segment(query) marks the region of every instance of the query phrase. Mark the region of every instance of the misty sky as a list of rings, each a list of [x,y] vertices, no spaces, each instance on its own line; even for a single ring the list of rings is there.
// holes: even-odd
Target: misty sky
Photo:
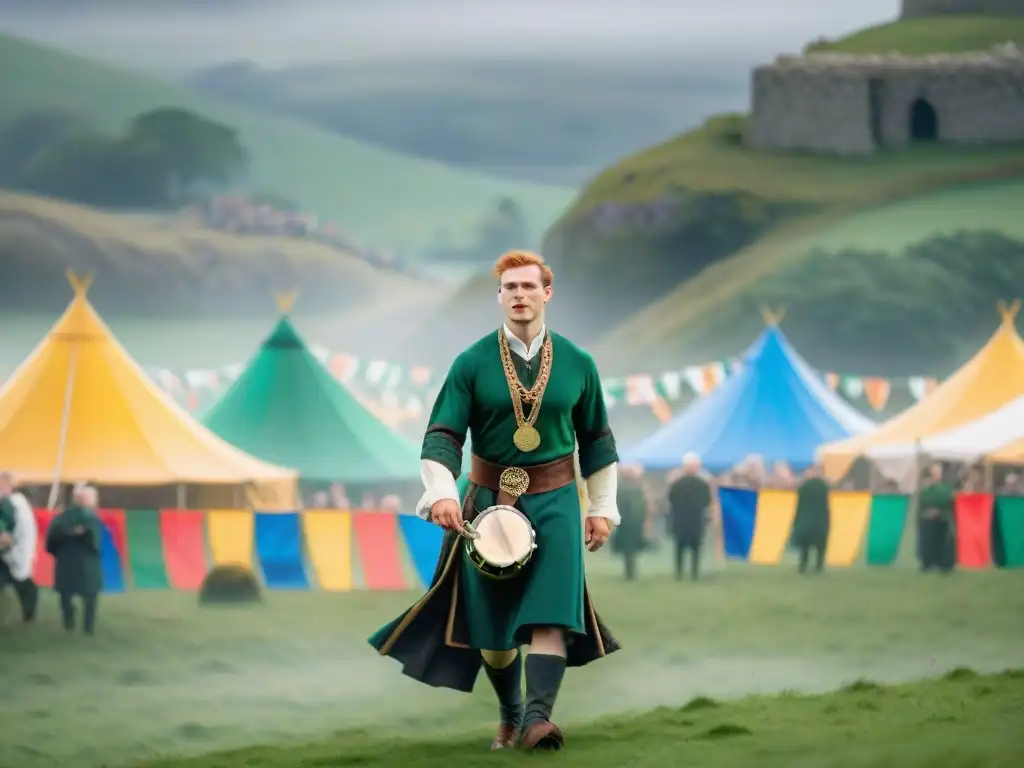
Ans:
[[[814,37],[840,35],[858,28],[895,19],[899,12],[899,0],[559,0],[299,0],[266,4],[257,0],[244,4],[212,0],[204,10],[190,3],[168,10],[166,2],[155,2],[145,11],[146,1],[101,3],[102,10],[75,11],[62,2],[8,0],[0,0],[0,29],[127,65],[157,69],[201,66],[229,59],[249,58],[268,66],[324,60],[479,56],[605,58],[665,56],[699,65],[725,62],[750,66],[784,52],[795,52]]]

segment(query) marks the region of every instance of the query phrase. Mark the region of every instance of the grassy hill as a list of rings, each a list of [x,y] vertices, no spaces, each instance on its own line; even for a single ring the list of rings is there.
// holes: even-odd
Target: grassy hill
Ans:
[[[714,359],[735,353],[750,343],[762,327],[758,308],[765,304],[788,307],[786,330],[795,344],[820,364],[843,370],[873,371],[883,360],[892,374],[945,373],[975,349],[991,331],[997,317],[992,305],[996,299],[1020,296],[1024,290],[1024,272],[1014,259],[1001,253],[968,251],[970,232],[998,233],[1024,247],[1024,222],[1015,211],[1024,194],[1024,178],[947,188],[852,214],[827,214],[798,221],[713,265],[643,309],[602,338],[594,350],[600,358],[628,366],[656,360],[669,366],[672,360]],[[921,325],[928,305],[935,306],[946,289],[956,293],[944,303],[944,312],[958,316],[956,328],[944,340],[920,339],[909,349],[883,349],[884,344],[845,339],[844,323],[854,323],[854,315],[877,313],[884,307],[903,306],[906,315],[885,331],[889,343],[905,343],[899,325]],[[918,259],[907,254],[936,238],[948,238],[955,250],[946,264],[934,265],[932,253]],[[834,322],[820,323],[821,302],[833,301]],[[939,355],[921,354],[924,347],[943,350]],[[927,336],[944,335],[936,326]],[[960,238],[968,239],[966,247],[959,250]]]
[[[816,250],[866,246],[871,240],[896,249],[943,230],[953,221],[965,228],[1019,234],[1012,212],[1016,205],[1012,187],[995,187],[958,198],[956,214],[950,218],[940,201],[915,200],[936,190],[1024,177],[1024,146],[980,148],[929,146],[880,151],[871,156],[850,158],[794,153],[754,152],[743,145],[744,115],[714,117],[698,129],[624,159],[594,179],[549,234],[544,248],[561,267],[559,274],[593,303],[614,307],[593,323],[602,337],[596,344],[601,357],[626,367],[710,352],[725,306],[735,311],[742,296],[758,283]],[[1023,20],[967,17],[902,21],[814,47],[861,52],[903,51],[910,53],[972,50],[1024,35]],[[625,279],[601,282],[604,276],[627,257],[631,268]],[[839,226],[852,215],[870,212],[872,218]],[[747,301],[748,323],[758,324],[757,312]],[[910,207],[886,214],[887,206],[904,201]],[[703,343],[695,347],[686,342],[700,337]]]
[[[507,195],[519,201],[532,228],[539,231],[557,217],[571,199],[572,189],[504,180],[377,148],[309,125],[232,106],[171,85],[5,35],[0,35],[0,70],[4,75],[0,123],[31,109],[56,106],[79,113],[104,128],[118,131],[127,119],[147,109],[160,106],[181,106],[235,126],[254,157],[247,184],[252,190],[277,192],[324,216],[335,219],[357,238],[378,246],[407,247],[426,244],[440,228],[448,230],[457,242],[467,236],[476,220],[490,212],[496,199]]]
[[[1009,41],[1024,42],[1024,18],[1009,18],[963,15],[903,20],[871,27],[833,41],[823,39],[807,46],[807,51],[830,51],[857,54],[878,54],[897,51],[907,55],[922,55],[965,52],[987,49],[993,45]]]
[[[4,329],[0,343],[0,366],[18,361],[43,334],[70,298],[63,271],[96,271],[96,281],[89,295],[132,351],[149,363],[164,365],[219,366],[247,358],[276,315],[271,293],[297,288],[301,296],[296,308],[312,340],[359,354],[375,353],[391,334],[387,322],[411,322],[435,290],[444,293],[442,286],[424,292],[422,282],[399,273],[383,271],[350,254],[313,242],[284,238],[244,237],[118,215],[37,197],[0,193],[0,323]]]
[[[347,61],[318,65],[264,69],[252,64],[230,63],[202,70],[189,80],[194,87],[217,98],[276,113],[298,116],[346,136],[363,139],[400,152],[507,177],[575,186],[584,183],[614,158],[700,123],[707,114],[736,108],[746,100],[746,74],[738,67],[729,72],[695,71],[691,64],[677,61],[625,62],[604,60],[595,53],[593,60],[544,60],[527,51],[518,59],[481,59],[462,61]],[[521,121],[528,114],[532,130],[525,141]]]

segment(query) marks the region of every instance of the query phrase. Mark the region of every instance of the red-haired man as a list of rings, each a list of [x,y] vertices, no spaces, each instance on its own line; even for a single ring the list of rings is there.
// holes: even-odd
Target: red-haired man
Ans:
[[[563,337],[545,328],[545,309],[552,295],[553,272],[538,254],[516,250],[503,255],[495,265],[498,301],[504,313],[504,324],[462,352],[453,363],[432,410],[421,453],[421,472],[426,491],[418,506],[421,515],[447,530],[432,585],[425,598],[369,639],[378,652],[401,661],[405,674],[430,685],[470,692],[482,665],[498,696],[500,723],[492,748],[559,749],[564,743],[562,732],[550,719],[566,667],[582,666],[620,648],[593,608],[585,582],[582,541],[590,552],[601,547],[620,518],[616,505],[617,451],[608,422],[598,371],[591,356]],[[510,579],[492,580],[479,571],[460,542],[465,522],[494,505],[514,506],[527,517],[535,532],[537,549],[522,571]],[[472,446],[470,481],[462,499],[457,489],[467,432]],[[584,523],[576,481],[575,452],[590,502]],[[527,491],[509,481],[525,474]],[[530,646],[524,665],[519,647]],[[527,684],[525,702],[522,689],[523,667]]]

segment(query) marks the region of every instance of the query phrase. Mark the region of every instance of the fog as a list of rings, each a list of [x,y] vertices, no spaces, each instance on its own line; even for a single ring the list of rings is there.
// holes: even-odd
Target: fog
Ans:
[[[65,0],[0,0],[0,29],[124,64],[155,69],[203,66],[228,59],[247,58],[268,66],[330,60],[489,57],[515,59],[558,56],[580,59],[669,58],[704,66],[725,63],[748,66],[785,51],[795,51],[819,36],[837,36],[857,28],[894,19],[899,13],[899,0],[774,0],[724,0],[720,2],[648,0],[491,0],[321,0],[281,3],[224,1],[207,3],[135,2],[97,2],[87,10]]]

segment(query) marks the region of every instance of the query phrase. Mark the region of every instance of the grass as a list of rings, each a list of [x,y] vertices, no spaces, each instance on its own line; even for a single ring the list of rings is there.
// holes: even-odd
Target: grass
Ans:
[[[599,357],[628,367],[654,355],[674,341],[752,286],[785,268],[806,259],[813,249],[832,250],[855,248],[885,250],[895,254],[909,245],[935,235],[950,234],[961,229],[989,229],[1024,238],[1024,223],[1016,212],[1017,201],[1024,192],[1024,178],[964,185],[915,196],[903,200],[852,211],[841,209],[798,219],[713,265],[645,307],[603,337],[593,350]]]
[[[602,553],[588,565],[597,606],[624,645],[624,651],[567,677],[557,713],[572,748],[551,763],[569,766],[755,765],[764,766],[1008,766],[1023,744],[1015,720],[1024,704],[1024,681],[1019,673],[983,678],[962,670],[936,682],[881,689],[878,685],[938,677],[965,666],[986,674],[1024,665],[1024,573],[994,571],[923,577],[904,564],[880,570],[857,567],[812,578],[797,577],[791,564],[768,568],[712,563],[702,584],[676,584],[666,575],[664,550],[643,560],[641,582],[631,586],[619,581],[619,563]],[[356,765],[373,768],[407,764],[417,766],[505,764],[518,758],[485,752],[495,712],[485,683],[470,696],[424,688],[403,677],[393,662],[375,657],[364,637],[416,599],[414,593],[270,593],[266,606],[200,611],[192,594],[160,592],[104,597],[97,637],[66,636],[57,626],[55,597],[44,596],[39,626],[1,628],[0,676],[18,696],[0,698],[0,764],[23,768],[73,762],[83,768],[156,760],[155,765],[192,767]]]
[[[1024,19],[987,16],[958,16],[952,16],[904,20],[871,27],[835,40],[818,41],[806,47],[809,51],[860,54],[879,54],[898,52],[907,55],[924,55],[967,52],[988,49],[997,44],[1010,41],[1024,42]]]
[[[880,152],[865,157],[847,157],[778,152],[772,153],[753,151],[732,139],[745,128],[745,117],[733,115],[713,117],[697,130],[682,135],[627,158],[598,176],[582,193],[566,219],[577,219],[605,202],[645,203],[680,194],[744,191],[772,202],[822,206],[861,206],[909,196],[930,189],[959,182],[1024,175],[1024,147],[980,148],[926,146]]]
[[[61,107],[83,115],[109,131],[120,130],[128,119],[143,111],[160,106],[181,106],[235,126],[254,158],[246,184],[250,189],[277,192],[328,218],[333,218],[355,237],[371,244],[401,248],[427,244],[438,230],[448,229],[456,241],[468,235],[481,216],[489,214],[498,198],[508,195],[518,201],[532,227],[539,228],[554,220],[572,198],[572,189],[508,181],[380,149],[302,123],[229,106],[175,86],[9,36],[0,35],[0,70],[6,74],[0,121],[42,107]]]

